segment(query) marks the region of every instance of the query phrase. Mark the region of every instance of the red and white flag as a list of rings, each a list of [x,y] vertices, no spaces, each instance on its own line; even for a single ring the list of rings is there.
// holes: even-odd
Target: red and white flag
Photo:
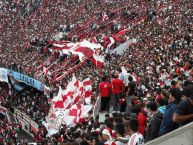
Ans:
[[[101,55],[93,54],[93,60],[92,60],[94,64],[98,67],[103,67],[104,65],[105,59],[104,55]]]
[[[58,95],[57,96],[53,98],[52,102],[53,102],[55,110],[57,108],[67,109],[74,105],[75,104],[79,102],[84,102],[88,104],[90,103],[91,99],[92,88],[92,84],[90,78],[83,80],[83,82],[82,82],[75,78],[77,77],[73,77],[71,82],[68,83],[66,90],[62,90],[62,89],[63,88],[59,87]]]
[[[90,79],[91,78],[85,78],[87,79],[83,80],[84,92],[85,103],[88,104],[92,103],[91,102],[92,88],[92,83]]]
[[[103,14],[103,18],[102,21],[105,21],[109,19],[109,18],[107,14]]]
[[[63,91],[61,87],[62,86],[59,86],[59,90],[57,96],[53,98],[52,103],[53,101],[54,108],[62,108],[60,109],[64,108],[64,104],[63,101],[64,103],[62,96],[62,91]]]
[[[70,116],[74,116],[75,117],[74,122],[74,123],[78,123],[80,119],[81,117],[82,119],[82,112],[83,114],[82,108],[83,110],[83,104],[75,104],[70,108],[69,115]]]

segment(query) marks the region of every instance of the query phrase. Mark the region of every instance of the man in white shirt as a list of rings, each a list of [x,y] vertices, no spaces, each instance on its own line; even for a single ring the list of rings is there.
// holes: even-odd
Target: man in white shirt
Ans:
[[[128,145],[144,145],[144,139],[142,134],[138,132],[138,128],[139,124],[137,119],[131,119],[129,122],[128,126],[130,134],[131,135],[129,141]]]

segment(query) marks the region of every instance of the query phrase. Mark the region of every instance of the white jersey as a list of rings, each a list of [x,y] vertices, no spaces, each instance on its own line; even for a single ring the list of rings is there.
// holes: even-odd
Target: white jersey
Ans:
[[[144,145],[144,139],[142,134],[138,133],[133,133],[135,134],[132,134],[129,140],[129,141],[128,145]]]
[[[126,145],[128,144],[118,141],[117,141],[112,144],[113,145]]]
[[[113,141],[107,141],[103,144],[106,145],[112,145],[113,143]]]

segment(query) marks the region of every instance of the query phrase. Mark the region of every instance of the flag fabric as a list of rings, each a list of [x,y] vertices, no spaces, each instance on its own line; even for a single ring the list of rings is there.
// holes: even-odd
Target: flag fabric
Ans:
[[[54,106],[54,108],[64,108],[62,94],[62,90],[61,86],[59,86],[59,90],[57,96],[53,98],[53,101],[52,99]]]
[[[96,37],[93,37],[90,41],[93,43],[97,44],[98,41],[97,41]]]
[[[90,104],[91,102],[92,88],[92,83],[90,79],[91,78],[85,78],[87,79],[83,80],[84,92],[85,92],[84,96],[85,98],[85,102],[86,104]]]
[[[104,65],[105,59],[104,55],[100,55],[94,54],[93,57],[92,62],[98,67],[103,67]]]
[[[52,130],[57,130],[59,125],[65,122],[66,124],[71,125],[73,124],[74,125],[82,120],[84,116],[87,116],[88,112],[91,108],[92,109],[90,102],[91,100],[92,87],[92,83],[90,78],[87,78],[82,81],[78,80],[75,76],[73,76],[71,81],[68,84],[65,90],[64,90],[59,86],[58,94],[52,99],[52,106],[47,117],[48,127],[49,125]],[[64,119],[64,118],[68,117],[71,118],[68,120]],[[52,124],[57,124],[57,126],[55,126]],[[84,108],[89,108],[89,110],[88,109],[86,109]],[[73,120],[73,122],[68,122],[71,121]],[[87,105],[88,103],[89,105],[89,106]]]
[[[112,36],[118,36],[119,37],[125,35],[128,31],[128,29],[124,29],[122,30]]]
[[[82,117],[82,111],[83,113],[82,108],[83,110],[83,104],[75,104],[70,108],[69,115],[70,116],[74,116],[75,118],[74,119],[74,123],[78,123],[81,117]]]
[[[79,58],[85,57],[89,58],[93,56],[94,50],[96,48],[100,48],[101,46],[102,45],[93,42],[93,43],[87,40],[82,40],[84,41],[74,43],[72,42],[66,42],[68,41],[62,42],[49,42],[54,46],[48,49],[51,51],[62,51],[63,54],[68,54],[70,51],[72,54],[76,54],[79,55]],[[92,40],[96,42],[96,39],[94,39]],[[81,60],[83,59],[79,59]]]

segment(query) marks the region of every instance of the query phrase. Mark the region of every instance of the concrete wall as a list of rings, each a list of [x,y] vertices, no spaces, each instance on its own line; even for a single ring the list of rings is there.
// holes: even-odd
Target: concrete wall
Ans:
[[[148,145],[193,145],[193,122],[189,124],[171,132],[165,135],[154,140],[147,143],[145,144]]]

